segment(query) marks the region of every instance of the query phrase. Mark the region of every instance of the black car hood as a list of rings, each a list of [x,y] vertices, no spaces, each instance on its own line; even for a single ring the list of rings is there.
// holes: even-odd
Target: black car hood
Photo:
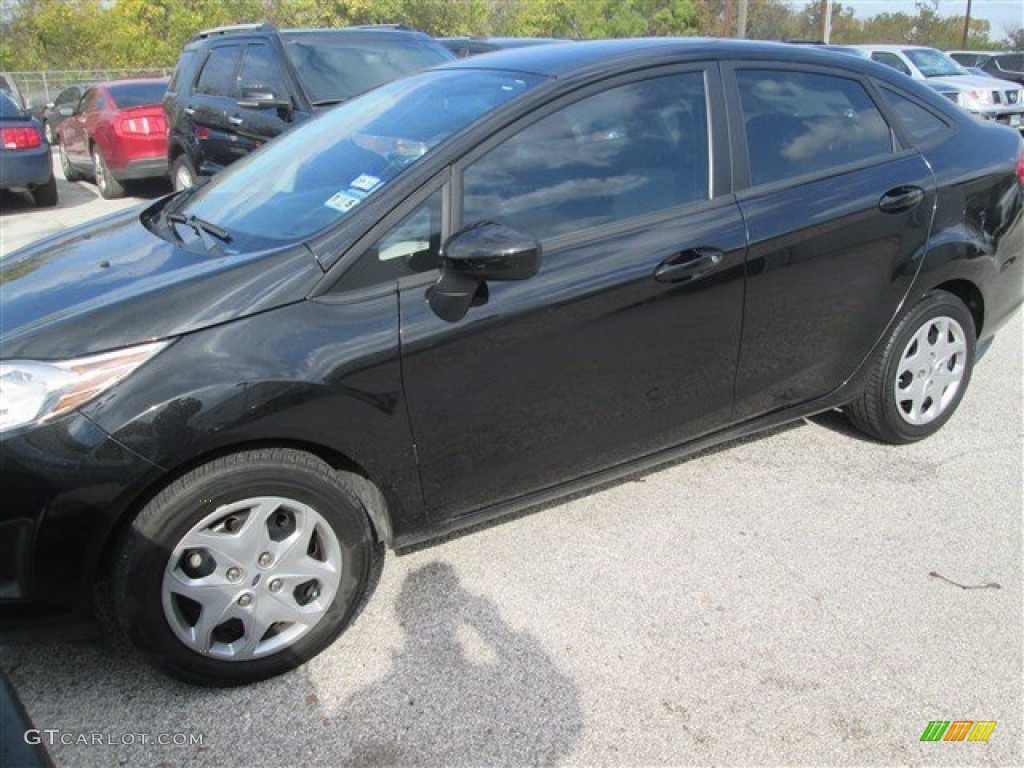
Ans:
[[[144,226],[140,217],[157,211],[163,200],[146,211],[131,209],[42,240],[0,260],[0,358],[62,359],[182,334],[303,299],[324,274],[305,244],[246,254],[195,253],[160,238]]]

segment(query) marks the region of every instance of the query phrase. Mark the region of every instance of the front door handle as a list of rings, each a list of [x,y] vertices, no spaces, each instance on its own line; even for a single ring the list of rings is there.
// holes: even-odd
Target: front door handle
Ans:
[[[910,185],[894,187],[885,193],[879,201],[878,208],[882,211],[888,213],[899,213],[908,211],[917,206],[923,199],[925,194],[923,189]]]
[[[243,118],[236,116],[229,116],[228,121],[233,125],[237,126],[243,124]]]
[[[724,258],[724,252],[715,248],[694,248],[679,253],[666,259],[659,264],[654,273],[654,279],[659,282],[674,283],[697,279],[708,273],[720,264]]]
[[[188,115],[193,117],[196,111],[193,107],[189,106],[190,107],[185,107],[183,111]]]

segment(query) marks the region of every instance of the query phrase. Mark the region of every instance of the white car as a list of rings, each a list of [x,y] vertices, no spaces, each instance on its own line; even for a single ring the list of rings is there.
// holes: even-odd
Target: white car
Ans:
[[[922,80],[968,111],[984,119],[992,120],[1024,130],[1024,90],[1017,84],[971,74],[948,55],[934,48],[899,45],[849,45],[841,48],[891,67],[915,79]]]

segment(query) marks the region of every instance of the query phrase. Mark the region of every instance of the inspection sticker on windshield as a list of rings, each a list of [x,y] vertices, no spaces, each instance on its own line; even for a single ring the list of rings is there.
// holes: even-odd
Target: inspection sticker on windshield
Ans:
[[[349,191],[341,191],[334,195],[323,204],[340,212],[345,213],[349,211],[361,202],[361,197],[353,194]]]
[[[380,178],[367,174],[362,174],[351,182],[350,187],[366,192],[369,192],[379,185],[381,182]]]

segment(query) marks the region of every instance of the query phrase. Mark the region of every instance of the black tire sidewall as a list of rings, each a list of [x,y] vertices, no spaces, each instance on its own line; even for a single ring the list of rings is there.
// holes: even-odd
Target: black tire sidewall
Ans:
[[[930,436],[943,427],[956,411],[969,385],[972,376],[976,352],[976,334],[974,320],[968,309],[956,296],[943,292],[933,292],[925,296],[907,315],[901,323],[889,348],[883,369],[881,399],[883,418],[886,426],[900,442],[914,442]],[[893,392],[899,366],[904,351],[912,338],[924,324],[939,316],[951,317],[959,323],[964,333],[966,348],[965,370],[954,399],[936,419],[924,425],[912,425],[903,418]]]
[[[373,542],[371,530],[362,507],[351,493],[300,467],[271,462],[252,462],[248,466],[228,468],[210,473],[175,495],[160,494],[138,517],[129,532],[115,578],[115,601],[120,621],[130,640],[156,665],[177,678],[206,685],[226,686],[248,683],[278,675],[304,663],[329,645],[347,625],[366,591]],[[192,527],[218,506],[257,496],[282,496],[311,506],[333,529],[342,552],[342,578],[332,605],[311,630],[289,647],[266,658],[235,662],[206,657],[185,646],[172,631],[163,613],[162,588],[165,567],[172,551]]]

